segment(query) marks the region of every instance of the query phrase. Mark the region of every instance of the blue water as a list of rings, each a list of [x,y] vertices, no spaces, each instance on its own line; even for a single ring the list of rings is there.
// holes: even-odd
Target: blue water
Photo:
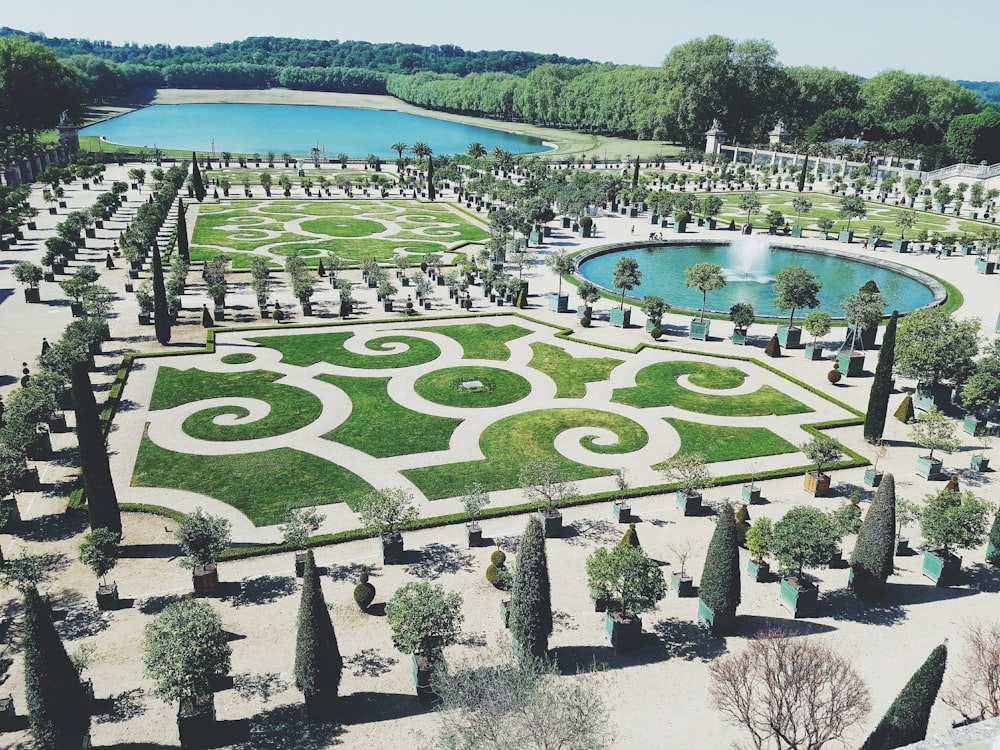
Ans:
[[[103,136],[112,143],[151,148],[211,151],[213,138],[215,153],[287,153],[298,156],[306,155],[317,145],[330,159],[343,152],[357,159],[372,154],[385,158],[396,158],[391,144],[425,142],[437,154],[465,153],[470,143],[479,142],[489,151],[498,146],[513,153],[539,152],[547,149],[538,138],[433,118],[392,111],[320,106],[249,104],[187,104],[183,105],[155,105],[81,129],[80,135]]]
[[[844,317],[840,303],[870,279],[874,279],[888,302],[887,313],[894,309],[904,312],[929,304],[934,299],[931,290],[908,276],[859,261],[774,247],[748,239],[731,245],[676,245],[668,247],[632,249],[608,253],[585,261],[580,268],[580,273],[597,285],[612,290],[613,267],[620,257],[631,256],[637,260],[642,276],[642,284],[629,292],[629,296],[660,295],[673,306],[700,309],[702,302],[702,291],[684,287],[684,269],[700,262],[710,262],[721,266],[728,282],[725,288],[708,293],[706,310],[725,313],[737,302],[750,302],[758,316],[780,317],[789,315],[774,306],[773,274],[789,266],[801,266],[818,275],[823,285],[818,295],[821,310],[835,317]],[[795,314],[797,318],[809,311],[798,310]]]

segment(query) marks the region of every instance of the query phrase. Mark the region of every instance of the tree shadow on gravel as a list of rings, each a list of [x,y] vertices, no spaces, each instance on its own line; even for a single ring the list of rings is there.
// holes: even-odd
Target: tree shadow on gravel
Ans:
[[[990,564],[980,562],[971,564],[965,571],[965,575],[971,586],[979,591],[993,593],[1000,592],[1000,569]]]
[[[399,662],[397,658],[386,655],[377,649],[367,648],[344,658],[344,665],[356,677],[377,677],[390,671],[392,666]]]
[[[241,673],[233,676],[233,689],[244,701],[259,700],[266,704],[270,702],[272,697],[287,690],[290,686],[278,673],[255,674],[251,673]]]
[[[378,566],[367,566],[357,563],[342,564],[327,566],[326,571],[326,575],[335,581],[356,581],[361,571],[362,566],[367,568],[370,579],[379,576]]]
[[[825,611],[835,620],[853,622],[870,625],[889,626],[900,623],[907,618],[907,613],[900,603],[892,601],[890,597],[880,601],[861,601],[853,592],[846,588],[825,592],[820,598]]]
[[[564,539],[568,544],[576,546],[589,546],[593,544],[613,544],[619,542],[624,532],[623,528],[617,524],[601,519],[581,519],[564,527],[564,532],[569,530],[569,534],[564,533]]]
[[[230,601],[234,607],[268,604],[295,593],[298,589],[295,579],[289,576],[264,575],[259,577],[243,579],[240,592]]]
[[[715,637],[705,628],[691,621],[669,618],[657,621],[653,627],[653,633],[658,640],[665,659],[682,659],[688,661],[709,661],[726,653],[726,644],[724,639]]]
[[[182,551],[178,544],[168,543],[150,543],[148,544],[128,544],[120,546],[119,551],[119,558],[125,558],[148,559],[152,558],[171,559],[182,557]]]
[[[432,703],[419,701],[414,693],[399,694],[399,693],[361,691],[338,698],[338,714],[345,718],[344,725],[371,723],[404,718],[433,712],[435,708]]]
[[[186,598],[183,594],[166,594],[153,596],[140,600],[138,608],[141,613],[147,615],[155,615],[161,613],[168,605]]]
[[[304,704],[295,703],[269,709],[259,713],[245,723],[245,735],[234,742],[235,738],[231,738],[226,742],[235,750],[286,750],[291,747],[300,750],[323,750],[328,747],[342,744],[338,737],[344,732],[338,723],[322,723],[310,721],[306,714]],[[338,702],[338,712],[343,711],[341,698]]]
[[[426,579],[434,580],[446,574],[455,574],[461,572],[471,572],[476,569],[475,560],[471,555],[451,545],[446,545],[438,543],[430,543],[416,551],[418,555],[418,559],[406,565],[405,570],[408,575]]]
[[[120,723],[134,719],[146,713],[147,708],[143,689],[135,688],[106,698],[97,700],[93,715],[97,724],[107,724]]]
[[[790,619],[786,616],[774,617],[767,617],[756,615],[737,615],[735,629],[732,635],[738,637],[753,638],[763,631],[778,630],[789,636],[798,636],[832,632],[837,629],[832,626],[804,619]],[[822,616],[826,614],[822,610],[815,616]]]
[[[63,541],[79,534],[87,527],[87,514],[61,513],[45,515],[23,520],[18,529],[18,535],[28,541],[36,542],[53,541]]]
[[[64,619],[56,624],[56,629],[64,641],[70,641],[97,635],[107,629],[111,624],[106,614],[93,605],[88,604],[75,607],[68,610]]]

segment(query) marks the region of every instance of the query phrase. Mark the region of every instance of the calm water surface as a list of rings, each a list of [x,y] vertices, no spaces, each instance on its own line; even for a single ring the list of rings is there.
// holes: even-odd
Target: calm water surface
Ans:
[[[80,130],[81,135],[104,136],[110,143],[153,148],[211,151],[214,138],[215,152],[250,153],[287,152],[301,157],[317,146],[332,158],[342,152],[358,159],[372,153],[384,158],[395,158],[392,143],[427,143],[435,154],[465,153],[470,143],[479,141],[489,151],[498,146],[515,154],[548,150],[540,139],[508,132],[393,111],[324,106],[245,104],[186,104],[182,105],[154,105]]]

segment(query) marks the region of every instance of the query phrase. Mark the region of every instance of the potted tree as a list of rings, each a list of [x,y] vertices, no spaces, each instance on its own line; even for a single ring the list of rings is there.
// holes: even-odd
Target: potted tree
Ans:
[[[17,281],[25,285],[24,296],[26,303],[36,303],[40,302],[40,298],[39,283],[44,279],[44,272],[41,267],[33,263],[27,261],[23,261],[16,264],[13,269],[12,274]]]
[[[781,580],[780,601],[795,617],[807,616],[815,613],[818,600],[818,586],[803,575],[803,568],[825,566],[838,550],[838,532],[830,515],[813,506],[798,506],[791,509],[773,525],[772,550],[785,572]]]
[[[479,482],[475,482],[468,486],[462,499],[464,509],[469,520],[465,525],[467,544],[469,548],[481,546],[482,541],[482,530],[478,522],[483,510],[490,502],[489,494],[485,487]]]
[[[992,525],[989,533],[986,557],[986,561],[995,566],[1000,566],[1000,511],[997,511],[994,517]]]
[[[541,458],[529,460],[520,471],[519,482],[526,500],[535,504],[538,508],[537,512],[544,529],[545,538],[561,537],[562,533],[562,514],[558,509],[558,505],[570,503],[579,496],[575,483],[567,480],[565,471],[555,459]]]
[[[589,587],[606,600],[605,629],[616,654],[637,648],[641,645],[642,626],[641,613],[653,609],[666,593],[666,584],[662,573],[656,562],[648,557],[641,547],[627,544],[617,544],[610,548],[599,547],[585,560]]]
[[[684,598],[694,596],[693,578],[686,571],[686,562],[693,554],[695,550],[695,543],[689,539],[667,545],[669,549],[679,563],[679,568],[670,572],[670,588],[678,593],[678,597]]]
[[[195,596],[209,596],[215,594],[218,588],[219,581],[217,562],[219,555],[229,546],[231,539],[231,522],[227,519],[207,514],[199,507],[180,522],[175,532],[175,537],[185,556],[182,562],[183,566],[192,569],[193,584]]]
[[[584,304],[578,307],[577,316],[580,320],[583,327],[590,327],[593,311],[593,304],[600,299],[600,292],[598,287],[589,281],[584,281],[579,286],[577,292]]]
[[[963,384],[976,370],[975,357],[979,350],[979,322],[975,320],[957,320],[941,307],[917,309],[900,319],[895,345],[895,367],[899,374],[918,381],[913,398],[914,407],[925,410],[934,405],[944,409],[949,405],[952,386]]]
[[[738,344],[745,345],[747,340],[747,334],[749,326],[753,324],[755,320],[755,314],[753,306],[750,303],[740,302],[731,306],[729,313],[729,317],[734,325],[734,331],[732,335],[732,340],[733,344]]]
[[[669,304],[661,297],[657,295],[647,295],[643,297],[641,304],[641,309],[647,318],[646,329],[654,340],[659,340],[662,334],[662,320],[663,316],[670,308]]]
[[[562,313],[568,311],[569,295],[561,295],[561,285],[563,277],[573,272],[574,264],[573,258],[565,251],[552,252],[544,262],[557,277],[557,292],[548,296],[549,309]]]
[[[800,266],[790,266],[775,274],[774,288],[776,295],[773,303],[781,311],[790,311],[789,325],[777,327],[777,335],[781,346],[785,348],[801,348],[801,329],[794,326],[794,314],[797,309],[814,309],[820,305],[817,295],[822,285],[817,276]]]
[[[840,231],[839,241],[845,243],[851,243],[853,240],[853,231],[850,229],[851,221],[856,218],[864,218],[867,213],[866,207],[863,198],[857,194],[852,196],[844,196],[841,200],[841,205],[839,211],[840,218],[848,219],[845,229]]]
[[[754,462],[750,464],[750,481],[742,486],[741,495],[743,500],[750,504],[754,504],[760,502],[761,492],[761,488],[756,485],[756,475],[760,466],[759,462]]]
[[[303,577],[305,570],[307,554],[305,550],[309,539],[320,527],[325,518],[313,505],[305,507],[289,507],[279,528],[284,543],[295,551],[295,575],[299,578]]]
[[[117,583],[113,581],[111,585],[106,584],[106,575],[116,566],[118,558],[120,535],[110,529],[98,527],[90,531],[85,537],[80,547],[80,559],[100,580],[96,596],[99,609],[108,610],[116,608],[119,600]]]
[[[824,434],[817,434],[812,439],[800,446],[801,451],[805,454],[808,459],[816,465],[816,469],[806,472],[804,484],[806,490],[815,497],[822,496],[829,491],[831,480],[829,476],[823,472],[823,468],[842,458],[843,452],[841,446],[836,440]]]
[[[771,519],[766,517],[760,517],[747,529],[745,545],[751,556],[747,566],[747,571],[751,578],[758,582],[763,582],[770,579],[770,567],[766,559],[771,551],[773,528]]]
[[[791,237],[802,238],[801,215],[810,211],[812,207],[812,202],[806,198],[800,196],[792,199],[792,204],[793,208],[796,212],[796,225],[791,231]]]
[[[982,358],[975,364],[975,370],[964,383],[960,391],[963,406],[968,412],[963,421],[963,429],[967,434],[976,435],[983,431],[989,419],[996,411],[1000,402],[1000,342],[994,341],[986,347]]]
[[[984,433],[977,436],[981,446],[977,453],[973,454],[970,459],[970,466],[979,472],[986,472],[989,468],[989,458],[984,455],[991,445],[993,441],[992,435]]]
[[[705,319],[705,310],[707,302],[707,292],[725,287],[727,283],[718,264],[703,262],[685,269],[685,279],[684,286],[688,288],[695,288],[702,292],[703,298],[699,319],[690,321],[690,337],[704,341],[708,339],[710,321]]]
[[[683,511],[683,515],[688,516],[700,514],[702,509],[702,495],[701,490],[709,488],[715,483],[708,469],[704,454],[698,453],[683,453],[675,456],[653,467],[661,471],[667,482],[675,482],[679,485],[676,494],[677,507]]]
[[[981,545],[986,539],[988,518],[993,509],[991,505],[968,490],[962,492],[946,488],[925,498],[925,505],[919,515],[922,535],[929,546],[925,549],[921,573],[940,586],[947,586],[954,583],[961,569],[962,558],[953,553],[952,549],[969,549]]]
[[[911,553],[908,542],[908,538],[903,535],[903,529],[919,520],[921,507],[917,503],[901,498],[897,497],[895,514],[896,522],[895,545],[895,556],[905,556]]]
[[[844,345],[838,353],[838,363],[842,372],[848,377],[858,376],[862,373],[864,365],[864,349],[874,346],[875,336],[887,301],[873,281],[869,281],[856,293],[846,298],[841,305],[848,325],[847,336]],[[862,350],[860,354],[856,351],[859,345]]]
[[[384,565],[402,562],[403,552],[403,540],[401,529],[415,520],[418,516],[412,493],[404,488],[386,488],[370,492],[361,499],[358,507],[359,519],[366,530],[379,536]]]
[[[629,523],[631,518],[630,505],[625,498],[625,493],[629,487],[626,469],[620,466],[615,473],[615,478],[618,495],[613,499],[612,506],[613,517],[617,523]]]
[[[828,313],[821,311],[812,311],[806,315],[803,324],[803,328],[813,337],[813,341],[805,345],[805,357],[812,361],[817,361],[823,359],[823,346],[818,341],[819,337],[824,336],[830,332],[832,319]]]
[[[152,282],[148,279],[143,281],[135,291],[137,303],[139,307],[138,320],[141,325],[151,325],[151,316],[155,306],[155,300],[152,287]]]
[[[630,324],[631,309],[627,310],[624,307],[624,300],[626,293],[641,284],[642,273],[639,269],[637,260],[629,255],[617,260],[613,270],[613,284],[616,289],[621,289],[621,299],[619,309],[611,311],[610,318],[611,325],[622,328],[627,328]]]
[[[911,427],[910,436],[919,446],[930,451],[928,455],[917,458],[916,474],[926,479],[934,479],[942,473],[943,461],[934,459],[934,450],[941,450],[947,453],[953,453],[960,445],[960,441],[955,434],[955,423],[936,407],[932,406],[928,411],[916,417]]]
[[[457,641],[463,619],[461,611],[463,600],[459,592],[446,592],[442,585],[419,581],[406,584],[397,590],[386,604],[385,615],[391,629],[393,644],[402,653],[411,655],[413,666],[413,677],[418,697],[422,700],[434,699],[431,683],[431,676],[435,668],[443,662],[443,648]]]

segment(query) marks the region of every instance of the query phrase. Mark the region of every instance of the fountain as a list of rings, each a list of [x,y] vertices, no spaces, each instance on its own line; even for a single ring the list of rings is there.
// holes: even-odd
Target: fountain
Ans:
[[[723,267],[723,274],[728,283],[739,282],[751,282],[763,284],[769,284],[775,279],[771,271],[771,248],[769,242],[761,235],[742,235],[729,244],[727,254],[728,261]]]

